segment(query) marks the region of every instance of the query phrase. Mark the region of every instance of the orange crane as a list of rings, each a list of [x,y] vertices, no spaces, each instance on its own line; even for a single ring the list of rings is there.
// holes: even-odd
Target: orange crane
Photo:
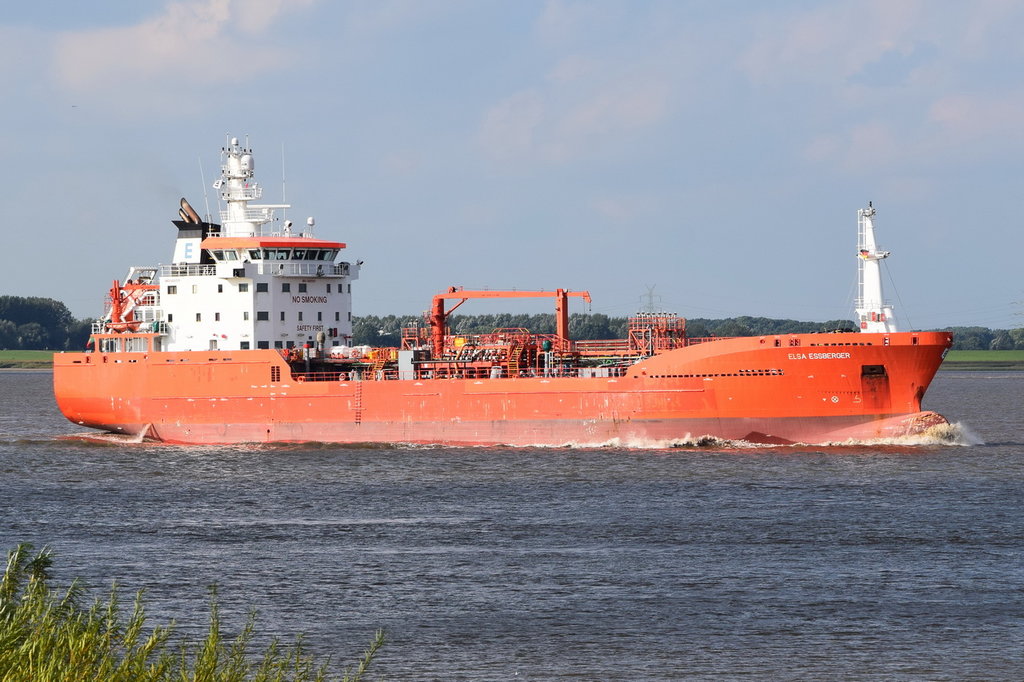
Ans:
[[[107,315],[106,331],[110,331],[120,333],[137,331],[141,322],[135,319],[134,309],[143,303],[143,299],[151,292],[159,291],[159,285],[145,283],[141,281],[135,282],[129,279],[123,286],[118,280],[113,280],[113,285],[108,294],[110,305]]]
[[[440,357],[443,352],[447,317],[456,309],[469,299],[492,298],[555,298],[556,334],[565,345],[569,342],[568,330],[569,324],[568,297],[581,297],[588,303],[592,302],[588,291],[571,291],[564,289],[557,289],[553,291],[513,291],[467,290],[451,286],[448,291],[434,296],[428,320],[430,325],[434,357]],[[458,303],[446,311],[445,306],[445,299],[459,299]]]

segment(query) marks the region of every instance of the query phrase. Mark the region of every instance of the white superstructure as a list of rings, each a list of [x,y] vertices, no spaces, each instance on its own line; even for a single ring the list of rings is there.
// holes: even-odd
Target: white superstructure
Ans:
[[[293,228],[290,220],[279,223],[274,211],[289,208],[288,204],[256,204],[263,190],[255,180],[252,151],[234,138],[222,150],[221,176],[213,185],[223,203],[220,213],[221,224],[205,223],[183,198],[175,225],[179,231],[170,265],[131,269],[124,284],[113,288],[107,318],[98,325],[122,324],[157,333],[155,349],[166,351],[277,349],[347,345],[351,338],[351,282],[358,277],[359,263],[335,262],[345,243],[314,238],[314,218],[309,218],[301,231]]]
[[[890,252],[879,249],[875,239],[873,219],[875,215],[875,210],[870,201],[867,208],[858,210],[858,232],[859,294],[855,304],[858,321],[861,330],[867,332],[897,332],[892,306],[884,300],[882,286],[880,267],[881,261],[889,256]]]

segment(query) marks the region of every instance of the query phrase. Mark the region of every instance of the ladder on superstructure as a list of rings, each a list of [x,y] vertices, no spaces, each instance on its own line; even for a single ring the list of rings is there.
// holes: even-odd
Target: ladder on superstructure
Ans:
[[[520,356],[524,347],[523,340],[516,339],[511,342],[508,359],[508,377],[516,377],[520,375]]]

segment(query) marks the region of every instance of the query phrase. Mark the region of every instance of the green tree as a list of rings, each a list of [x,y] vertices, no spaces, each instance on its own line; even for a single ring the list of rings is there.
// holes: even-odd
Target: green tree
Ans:
[[[725,320],[713,329],[713,333],[717,336],[725,337],[752,336],[751,330],[736,320]]]
[[[17,326],[14,322],[4,319],[0,319],[0,349],[19,349],[19,344]]]
[[[1008,331],[1009,334],[1014,343],[1014,350],[1024,350],[1024,328],[1019,328]]]
[[[18,347],[22,349],[67,349],[69,331],[77,322],[63,303],[50,298],[7,296],[0,296],[0,321],[5,320],[12,323],[17,327]]]
[[[24,323],[17,328],[18,345],[19,349],[26,350],[41,350],[47,348],[49,337],[47,330],[40,324],[36,322]]]
[[[1014,350],[1014,341],[1010,334],[1006,331],[998,331],[988,346],[990,350]]]
[[[606,315],[599,313],[593,314],[570,314],[569,327],[571,338],[585,340],[599,340],[616,338],[611,326],[611,319]]]
[[[988,350],[995,335],[990,329],[982,327],[953,327],[948,330],[953,332],[954,336],[954,342],[952,348],[955,350]]]
[[[67,329],[67,333],[65,341],[62,347],[63,350],[80,350],[85,347],[91,334],[92,324],[94,320],[90,317],[83,320],[75,320]]]

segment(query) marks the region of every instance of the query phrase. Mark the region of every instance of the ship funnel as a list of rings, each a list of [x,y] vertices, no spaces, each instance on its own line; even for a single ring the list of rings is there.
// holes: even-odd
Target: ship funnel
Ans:
[[[200,217],[183,196],[180,201],[180,208],[179,213],[183,211],[187,216],[186,221],[197,224],[201,223]]]

